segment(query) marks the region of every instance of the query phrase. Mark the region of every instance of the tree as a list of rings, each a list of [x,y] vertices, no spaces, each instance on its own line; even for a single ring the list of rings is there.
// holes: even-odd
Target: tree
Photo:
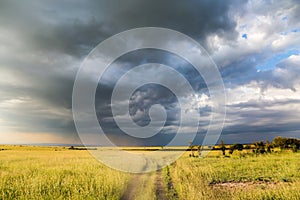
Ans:
[[[280,137],[276,137],[272,142],[273,146],[276,147],[280,147],[278,148],[282,149],[289,147],[287,145],[287,138]]]
[[[234,144],[234,149],[239,150],[237,151],[242,151],[243,149],[243,145],[238,143],[236,144]]]
[[[274,147],[272,145],[267,139],[266,142],[267,153],[271,153],[271,149]]]
[[[230,146],[229,151],[230,156],[232,153],[233,155],[234,150],[234,146]]]
[[[191,152],[190,157],[193,156],[191,157],[195,157],[194,152],[194,146],[192,142],[192,141],[189,142],[190,146],[190,150]]]
[[[261,153],[259,154],[264,154],[266,152],[265,147],[265,145],[263,141],[259,141],[259,142],[254,143],[255,147],[255,153],[257,154]]]
[[[292,150],[293,152],[297,152],[298,150],[298,148],[296,144],[293,144],[292,146]]]
[[[298,152],[296,151],[300,149],[300,140],[295,138],[287,138],[281,137],[277,137],[273,139],[272,145],[275,147],[279,147],[281,149],[286,149],[290,148],[294,151],[292,152]]]
[[[201,145],[198,145],[197,148],[198,154],[200,157],[201,153]]]
[[[226,151],[225,153],[226,150],[226,147],[223,140],[221,140],[221,150],[224,157],[226,155]]]
[[[243,145],[238,143],[233,144],[231,147],[230,145],[229,153],[232,154],[233,154],[234,150],[242,151],[243,149]]]

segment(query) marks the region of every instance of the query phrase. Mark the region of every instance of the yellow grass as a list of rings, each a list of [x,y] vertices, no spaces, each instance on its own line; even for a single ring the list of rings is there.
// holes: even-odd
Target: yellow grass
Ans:
[[[1,145],[0,150],[0,199],[120,199],[128,189],[129,184],[136,189],[131,190],[133,199],[155,199],[156,183],[159,173],[154,172],[140,176],[120,172],[107,167],[96,160],[85,150],[71,150],[61,147],[41,147],[7,146]],[[231,157],[223,157],[221,151],[212,151],[206,158],[199,158],[189,157],[190,152],[187,152],[173,164],[163,169],[161,174],[165,191],[165,196],[169,199],[207,199],[211,200],[218,199],[283,199],[296,200],[300,199],[300,153],[293,153],[288,151],[256,156],[249,150],[244,152],[235,151]],[[150,150],[143,147],[139,148],[126,147],[126,150],[133,149],[144,153]]]
[[[230,158],[221,156],[221,151],[215,151],[205,158],[191,158],[187,156],[183,157],[170,167],[171,175],[180,199],[223,199],[255,199],[283,199],[296,200],[300,199],[300,153],[283,152],[257,156],[243,152],[237,152]]]
[[[118,199],[125,189],[131,175],[113,170],[103,165],[91,157],[87,151],[73,151],[61,148],[41,147],[20,147],[2,146],[0,149],[4,148],[9,150],[0,151],[0,199]]]

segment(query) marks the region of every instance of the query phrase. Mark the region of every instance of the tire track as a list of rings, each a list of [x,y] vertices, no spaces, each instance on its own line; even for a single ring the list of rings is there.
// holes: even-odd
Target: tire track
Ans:
[[[137,186],[141,181],[143,174],[135,174],[134,176],[129,182],[127,186],[127,189],[126,190],[121,197],[120,200],[131,200],[135,199],[135,198],[137,191]]]
[[[155,183],[156,187],[155,191],[156,199],[159,200],[165,200],[167,199],[166,196],[165,190],[162,177],[162,171],[161,169],[156,172],[156,181]]]
[[[143,174],[135,174],[129,182],[125,191],[121,197],[120,200],[133,200],[137,198],[141,198],[141,196],[145,195],[143,192],[145,187],[145,183],[147,184],[151,184],[154,186],[153,191],[153,197],[157,200],[169,200],[178,199],[178,195],[176,190],[173,184],[173,182],[170,176],[170,172],[168,167],[164,169],[166,174],[165,173],[165,178],[163,175],[163,171],[159,166],[157,167],[159,170],[152,174],[147,173]],[[146,160],[146,165],[142,169],[146,169],[149,163]],[[149,197],[144,197],[149,200]]]
[[[178,194],[175,187],[174,188],[174,184],[170,174],[170,170],[168,166],[166,168],[166,177],[164,177],[165,181],[167,185],[166,184],[167,189],[166,194],[166,199],[175,200],[179,199]]]
[[[141,183],[145,174],[141,173],[139,174],[135,174],[131,180],[129,182],[127,186],[126,190],[120,198],[120,200],[131,200],[135,199],[136,195],[137,195],[139,183]],[[146,158],[146,163],[144,167],[143,166],[142,171],[145,171],[147,168],[149,164],[149,162]]]

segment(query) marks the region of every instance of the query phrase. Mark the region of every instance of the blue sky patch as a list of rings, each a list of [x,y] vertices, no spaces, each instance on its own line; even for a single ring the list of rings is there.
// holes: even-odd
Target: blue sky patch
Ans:
[[[292,29],[291,32],[297,33],[295,32],[300,32],[300,28],[296,29]]]
[[[298,50],[292,49],[294,50],[289,50],[285,52],[278,54],[275,55],[269,59],[264,63],[260,65],[256,66],[257,70],[261,71],[265,71],[274,69],[279,62],[291,56],[292,55],[298,55],[300,52],[299,50]]]

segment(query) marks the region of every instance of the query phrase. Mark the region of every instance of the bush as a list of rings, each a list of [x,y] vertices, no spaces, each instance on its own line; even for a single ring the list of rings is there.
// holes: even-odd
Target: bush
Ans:
[[[292,152],[298,152],[296,151],[300,149],[300,140],[295,138],[287,138],[281,137],[277,137],[273,139],[272,145],[275,147],[279,147],[281,149],[286,149],[290,148],[294,151]]]

